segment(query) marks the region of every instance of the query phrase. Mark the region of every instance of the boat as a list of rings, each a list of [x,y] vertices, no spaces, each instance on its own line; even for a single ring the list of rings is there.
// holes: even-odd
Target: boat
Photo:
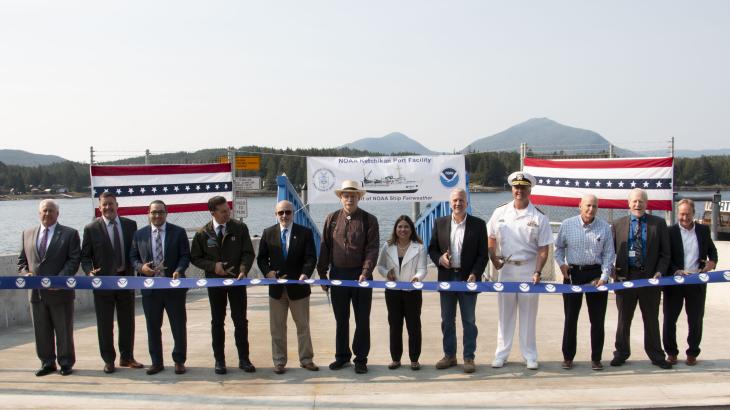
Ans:
[[[370,179],[373,171],[371,169],[366,175],[363,167],[363,176],[362,185],[364,190],[369,193],[385,194],[398,193],[414,193],[418,191],[419,187],[418,181],[413,180],[409,180],[401,175],[399,165],[397,168],[397,176],[389,175],[379,178]]]

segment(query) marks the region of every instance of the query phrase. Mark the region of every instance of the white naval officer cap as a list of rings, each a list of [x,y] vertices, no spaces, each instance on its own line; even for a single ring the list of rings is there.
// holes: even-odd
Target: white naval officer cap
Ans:
[[[533,186],[537,183],[535,177],[528,173],[521,171],[516,171],[509,175],[508,180],[509,185],[514,186]]]

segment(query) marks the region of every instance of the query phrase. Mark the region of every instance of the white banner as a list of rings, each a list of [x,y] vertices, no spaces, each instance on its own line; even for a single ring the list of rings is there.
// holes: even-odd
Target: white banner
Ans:
[[[463,155],[443,155],[441,156],[399,156],[351,158],[343,157],[307,157],[307,168],[308,203],[314,203],[334,203],[338,202],[335,192],[344,180],[355,180],[367,193],[361,201],[448,201],[450,192],[454,188],[459,187],[465,189],[465,161]]]

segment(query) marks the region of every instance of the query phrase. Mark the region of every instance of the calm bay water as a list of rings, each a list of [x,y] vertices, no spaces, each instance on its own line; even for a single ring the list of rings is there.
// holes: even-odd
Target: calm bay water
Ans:
[[[0,255],[15,254],[19,252],[22,231],[38,223],[37,200],[24,200],[22,201],[0,201],[0,219],[4,226],[4,232],[0,236]],[[78,229],[81,234],[84,226],[92,219],[94,203],[88,197],[79,199],[59,199],[60,209],[59,223]],[[248,199],[248,217],[245,221],[252,235],[260,235],[264,228],[275,223],[273,209],[276,201],[274,197],[253,197]],[[385,240],[390,233],[395,219],[402,214],[411,215],[413,206],[409,203],[363,203],[363,208],[377,216],[380,224],[381,240]],[[471,202],[473,214],[487,221],[495,208],[512,199],[508,191],[498,193],[471,193]],[[209,212],[183,215],[170,215],[169,222],[191,227],[201,226],[209,220]],[[335,203],[324,205],[310,205],[310,211],[315,221],[321,229],[327,214],[339,208]],[[577,214],[577,210],[562,208],[545,207],[544,210],[551,216],[551,220],[558,220]],[[140,225],[146,223],[146,216],[134,217]],[[721,193],[725,199],[730,198],[730,190]],[[609,211],[601,210],[602,217],[606,218]],[[701,214],[702,204],[698,204],[698,218]],[[617,218],[623,211],[617,210],[613,212]],[[699,193],[689,193],[695,195]]]

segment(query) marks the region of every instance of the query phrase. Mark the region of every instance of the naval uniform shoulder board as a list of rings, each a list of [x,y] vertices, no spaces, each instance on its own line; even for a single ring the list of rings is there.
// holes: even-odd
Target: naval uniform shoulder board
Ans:
[[[539,208],[533,204],[533,205],[537,211],[544,215],[546,213],[543,211]]]

